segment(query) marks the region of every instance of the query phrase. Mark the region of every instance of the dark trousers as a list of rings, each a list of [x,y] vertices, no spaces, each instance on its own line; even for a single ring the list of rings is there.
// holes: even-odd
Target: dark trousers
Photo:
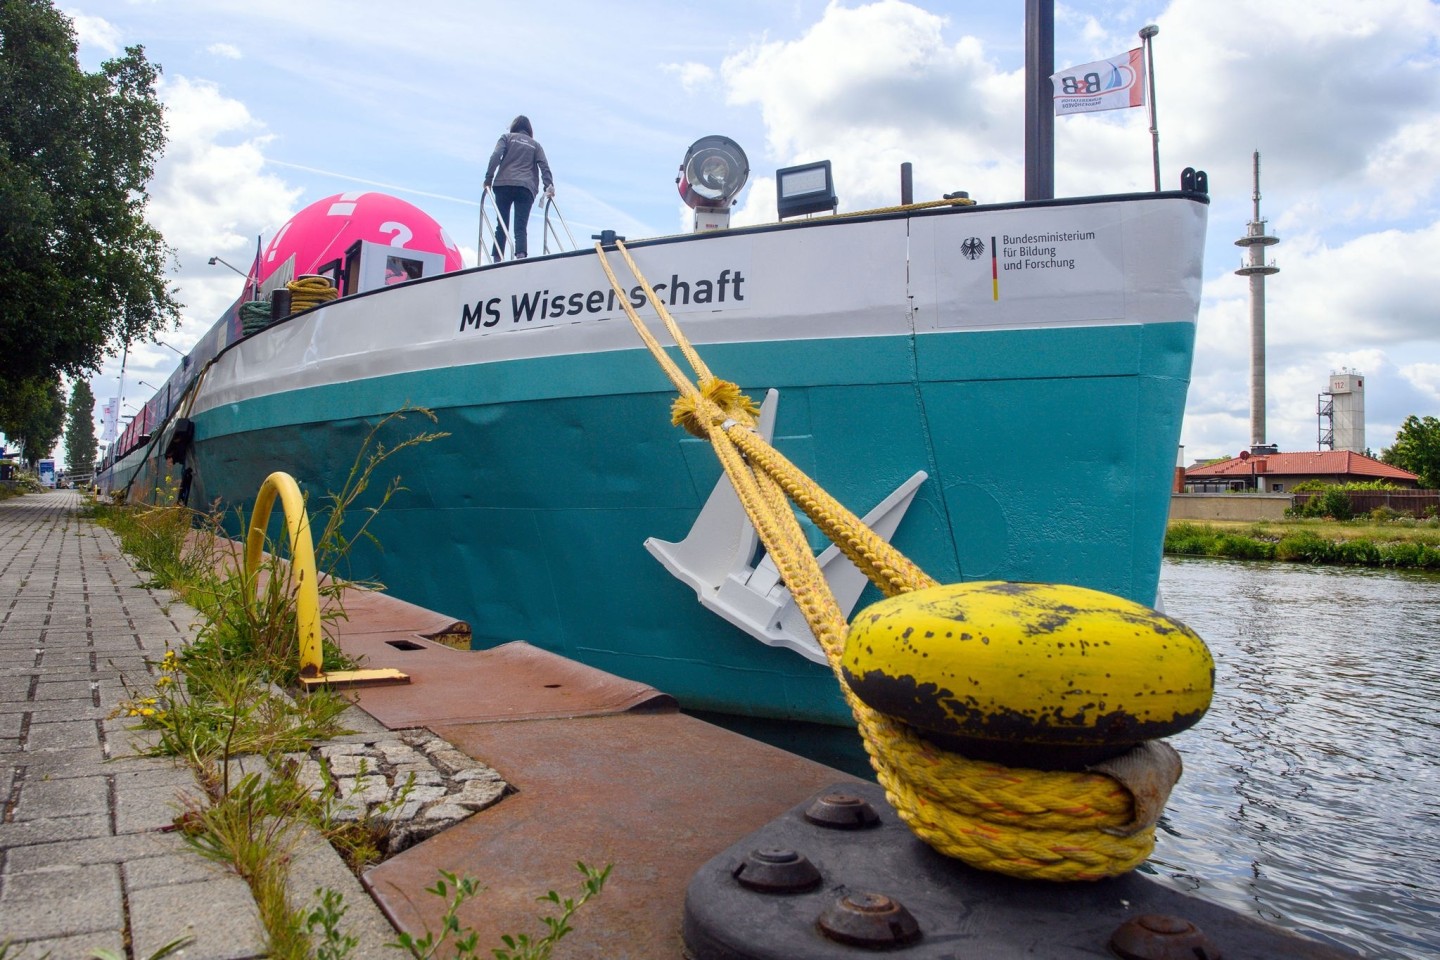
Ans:
[[[535,195],[525,186],[495,185],[493,189],[499,220],[492,249],[492,260],[502,260],[502,252],[506,249],[507,225],[511,223],[511,212],[513,207],[513,249],[515,257],[525,257],[527,253],[527,226]]]

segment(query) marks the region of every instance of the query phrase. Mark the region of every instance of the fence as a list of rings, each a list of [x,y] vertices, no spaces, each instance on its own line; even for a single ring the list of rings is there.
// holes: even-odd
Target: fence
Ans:
[[[1418,518],[1440,514],[1440,490],[1353,490],[1345,492],[1350,499],[1354,513],[1359,516],[1378,508],[1386,508],[1399,512],[1408,513]],[[1301,492],[1293,494],[1294,507],[1298,510],[1304,507],[1310,498],[1323,495],[1319,492]]]

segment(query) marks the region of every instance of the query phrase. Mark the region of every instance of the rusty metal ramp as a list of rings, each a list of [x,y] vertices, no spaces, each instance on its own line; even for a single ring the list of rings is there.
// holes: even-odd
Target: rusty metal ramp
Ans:
[[[696,871],[722,849],[846,774],[677,712],[673,697],[572,661],[519,641],[482,651],[454,649],[430,637],[456,641],[469,634],[467,625],[378,593],[351,591],[344,600],[348,619],[336,622],[340,647],[367,668],[397,668],[410,676],[411,684],[346,691],[345,695],[392,730],[421,726],[498,772],[513,791],[495,804],[370,869],[362,880],[395,926],[418,937],[441,928],[447,902],[428,892],[443,870],[474,877],[486,890],[460,911],[459,922],[479,932],[483,955],[506,934],[544,935],[538,918],[548,912],[535,899],[554,889],[562,898],[577,896],[582,879],[575,862],[614,869],[603,893],[581,911],[561,948],[565,956],[679,960],[684,949],[681,933],[686,888]]]
[[[390,729],[429,727],[456,721],[497,721],[590,716],[676,709],[675,699],[647,685],[626,680],[519,641],[484,650],[456,649],[445,642],[469,640],[469,626],[459,621],[376,592],[354,590],[346,592],[344,603],[347,619],[335,621],[336,639],[343,651],[369,669],[398,669],[410,677],[410,684],[349,690],[345,695]]]
[[[476,878],[486,890],[460,910],[459,921],[479,931],[483,954],[505,934],[544,934],[538,918],[548,911],[535,899],[554,889],[563,899],[579,893],[578,860],[598,869],[612,863],[613,873],[603,892],[574,917],[575,930],[560,948],[564,956],[632,960],[679,960],[684,950],[681,933],[686,888],[695,872],[720,851],[845,774],[677,712],[510,723],[451,723],[432,727],[437,735],[496,769],[518,791],[491,807],[369,870],[363,880],[396,927],[420,936],[426,929],[439,931],[446,903],[426,891],[444,870]]]

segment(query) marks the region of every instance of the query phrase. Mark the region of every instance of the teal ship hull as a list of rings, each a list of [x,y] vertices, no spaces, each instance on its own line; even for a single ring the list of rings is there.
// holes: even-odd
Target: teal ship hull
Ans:
[[[831,670],[780,621],[787,595],[771,582],[746,530],[696,522],[725,487],[710,448],[668,422],[673,391],[616,303],[592,250],[456,272],[338,300],[237,340],[221,327],[198,349],[146,443],[114,463],[109,482],[147,491],[163,481],[165,438],[180,413],[194,425],[189,503],[245,511],[272,470],[293,474],[315,504],[342,487],[373,424],[406,405],[430,409],[446,437],[402,451],[382,467],[402,485],[337,573],[380,582],[393,595],[469,622],[477,648],[520,639],[673,694],[686,709],[846,724],[849,720]],[[776,447],[858,515],[905,489],[887,516],[892,543],[940,582],[991,579],[1070,582],[1153,604],[1193,351],[1206,209],[1203,195],[1170,193],[832,218],[633,243],[630,250],[712,370],[770,405]],[[857,611],[879,594],[855,588]]]

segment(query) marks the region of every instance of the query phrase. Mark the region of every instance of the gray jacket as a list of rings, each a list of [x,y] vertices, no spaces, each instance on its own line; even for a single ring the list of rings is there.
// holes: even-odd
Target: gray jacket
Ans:
[[[484,181],[486,186],[519,186],[527,188],[534,196],[539,194],[536,173],[537,169],[546,189],[553,187],[552,175],[543,149],[537,141],[523,133],[513,132],[504,134],[499,140],[489,160]]]

